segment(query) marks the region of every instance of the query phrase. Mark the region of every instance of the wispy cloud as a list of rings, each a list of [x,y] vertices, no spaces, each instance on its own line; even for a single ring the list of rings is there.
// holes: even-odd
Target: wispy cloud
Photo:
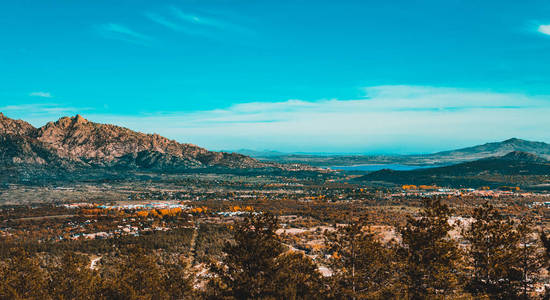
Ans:
[[[59,118],[60,116],[80,113],[92,121],[121,125],[139,131],[151,133],[155,132],[182,142],[188,142],[212,149],[236,149],[240,148],[273,149],[286,151],[371,152],[389,151],[402,153],[435,151],[516,137],[550,142],[547,131],[550,126],[550,97],[525,95],[517,93],[500,93],[440,87],[398,85],[365,87],[365,97],[350,100],[330,99],[317,101],[291,100],[276,102],[252,102],[236,104],[226,108],[201,111],[156,113],[135,116],[98,113],[88,109],[68,107],[54,104],[36,104],[5,106],[0,109],[8,115],[28,120],[35,125]]]
[[[253,31],[243,26],[224,20],[223,17],[218,16],[214,17],[203,14],[185,12],[178,8],[171,5],[168,12],[161,14],[153,12],[146,12],[145,15],[148,19],[155,23],[171,30],[194,36],[200,36],[216,40],[224,39],[224,35],[221,33],[231,33],[243,35],[249,35],[253,34]]]
[[[112,23],[107,23],[96,26],[98,33],[102,36],[106,38],[119,40],[128,42],[136,44],[147,45],[154,39],[147,35],[139,33],[133,30],[126,26],[120,24]]]
[[[188,23],[212,28],[220,30],[231,31],[242,33],[251,33],[251,30],[242,26],[229,22],[220,19],[196,14],[182,12],[179,8],[171,6],[172,13],[181,20]]]
[[[538,28],[538,32],[539,32],[546,35],[550,35],[550,25],[540,25]]]
[[[147,12],[149,13],[145,13],[145,16],[150,19],[150,20],[168,28],[177,31],[181,31],[186,29],[178,24],[177,24],[158,14]]]
[[[203,36],[211,38],[215,38],[215,36],[210,32],[197,28],[190,27],[173,21],[159,14],[153,13],[147,12],[149,13],[145,13],[145,16],[152,21],[171,30],[184,33],[190,35],[199,36]]]
[[[42,126],[47,122],[56,120],[61,117],[66,116],[74,115],[88,111],[90,111],[90,108],[80,108],[53,103],[28,103],[26,104],[17,104],[0,106],[0,112],[4,113],[7,117],[25,120],[36,126]]]
[[[213,149],[226,149],[249,148],[264,149],[268,148],[287,151],[392,151],[400,153],[441,150],[491,141],[503,140],[513,136],[550,142],[546,128],[550,127],[550,98],[504,93],[484,92],[450,88],[411,86],[378,86],[365,88],[366,96],[360,99],[346,100],[333,99],[316,101],[290,100],[281,102],[255,102],[236,104],[228,108],[193,112],[173,112],[162,114],[134,117],[126,116],[90,115],[91,120],[121,124],[130,128],[146,132],[155,132],[183,142],[189,142]]]
[[[71,112],[76,110],[76,108],[60,106],[61,105],[50,103],[42,103],[38,104],[28,104],[8,105],[0,107],[0,110],[6,112],[24,112],[34,114],[55,114],[67,112]]]
[[[29,94],[29,96],[38,97],[51,98],[53,97],[50,92],[45,92],[41,91],[39,92],[33,92]]]

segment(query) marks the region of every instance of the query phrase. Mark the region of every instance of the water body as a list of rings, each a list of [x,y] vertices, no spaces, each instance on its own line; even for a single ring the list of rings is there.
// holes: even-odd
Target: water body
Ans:
[[[425,168],[429,168],[438,167],[442,165],[414,165],[392,164],[361,164],[363,165],[339,166],[333,166],[327,167],[333,170],[352,171],[367,171],[371,172],[378,171],[384,169],[389,169],[399,171],[405,171]]]

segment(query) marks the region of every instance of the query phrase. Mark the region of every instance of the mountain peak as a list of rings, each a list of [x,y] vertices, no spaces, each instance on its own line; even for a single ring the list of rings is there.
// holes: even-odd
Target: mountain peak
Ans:
[[[88,121],[79,114],[78,114],[71,119],[75,120],[73,121],[78,124],[87,123]]]
[[[266,165],[248,157],[209,151],[194,145],[180,143],[161,136],[136,132],[126,128],[113,125],[90,122],[80,115],[76,115],[72,117],[63,117],[53,123],[51,122],[39,129],[36,138],[54,149],[61,158],[76,161],[95,161],[106,164],[116,161],[123,157],[144,159],[148,157],[151,159],[172,160],[181,162],[185,161],[196,167],[203,166],[236,166],[257,167]],[[138,152],[143,154],[140,156],[136,156]]]
[[[514,144],[520,142],[525,142],[525,140],[520,139],[513,137],[515,138],[511,138],[504,141],[501,143],[510,144]]]
[[[24,135],[29,134],[36,129],[30,124],[26,122],[21,120],[17,120],[6,117],[3,113],[0,112],[0,134],[9,134]]]
[[[50,122],[38,129],[23,121],[0,116],[0,164],[5,162],[12,164],[20,162],[44,166],[50,163],[61,166],[74,167],[107,167],[148,169],[160,171],[180,171],[199,168],[218,168],[239,169],[272,168],[284,169],[278,165],[260,162],[247,156],[209,151],[194,145],[181,143],[155,134],[148,134],[137,132],[120,126],[90,122],[78,114],[71,117],[63,117],[54,122]]]
[[[67,116],[59,118],[54,124],[57,126],[65,128],[66,127],[72,127],[72,126],[84,124],[89,123],[89,121],[84,118],[79,114],[76,115],[72,117]]]

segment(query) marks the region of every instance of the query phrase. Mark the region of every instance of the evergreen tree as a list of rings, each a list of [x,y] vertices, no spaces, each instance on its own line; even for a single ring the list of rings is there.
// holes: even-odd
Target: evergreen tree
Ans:
[[[540,234],[542,244],[544,248],[543,263],[549,273],[550,271],[550,236],[546,235],[543,231]],[[544,297],[545,300],[549,300],[550,298],[550,289],[546,288],[545,294]]]
[[[28,253],[20,249],[16,249],[12,251],[9,260],[0,265],[0,299],[48,299],[47,288],[46,274],[40,266],[38,259],[29,255]]]
[[[101,292],[102,298],[113,299],[169,299],[168,294],[163,285],[162,280],[162,275],[161,270],[154,256],[146,253],[142,249],[137,248],[127,257],[121,260],[119,264],[112,266],[114,269],[110,276],[106,276],[103,281],[104,286]]]
[[[207,298],[216,299],[321,299],[325,298],[323,280],[312,260],[299,253],[290,252],[284,253],[285,249],[275,232],[278,227],[278,219],[267,212],[261,214],[250,214],[242,221],[235,225],[233,236],[234,241],[226,243],[223,249],[224,255],[221,263],[211,265],[211,271],[216,275],[210,283],[210,288],[207,293]]]
[[[66,252],[62,257],[59,265],[52,266],[48,268],[49,278],[49,290],[53,298],[58,299],[94,299],[96,298],[100,282],[100,279],[97,273],[89,268],[89,261],[88,257],[69,252]]]
[[[470,280],[468,288],[474,295],[484,295],[492,299],[514,299],[518,298],[523,286],[523,280],[530,271],[530,259],[526,260],[523,266],[521,242],[526,239],[527,235],[522,236],[511,219],[502,215],[492,206],[484,203],[483,207],[475,208],[473,216],[474,220],[468,229],[463,234],[466,240],[470,243],[469,256],[472,266]],[[522,249],[527,251],[526,246]],[[524,230],[523,234],[528,233]]]
[[[330,266],[334,273],[332,277],[333,283],[333,293],[335,298],[342,299],[358,299],[375,298],[384,295],[387,297],[390,290],[394,273],[394,267],[391,261],[392,257],[392,253],[391,249],[384,247],[374,233],[363,231],[364,224],[360,222],[354,222],[346,226],[341,227],[334,233],[328,236],[332,256]]]
[[[162,273],[162,279],[163,287],[167,293],[168,299],[189,299],[195,295],[193,285],[194,273],[190,271],[188,263],[181,258],[177,258],[176,262],[165,263],[161,264],[163,272]]]
[[[275,232],[278,227],[278,219],[272,215],[267,213],[260,214],[250,214],[241,222],[235,224],[233,236],[234,241],[226,243],[223,249],[225,255],[221,264],[212,264],[211,271],[217,276],[211,283],[215,295],[210,295],[211,298],[256,299],[275,297],[276,293],[274,283],[276,276],[276,266],[275,259],[283,253],[284,249]]]
[[[547,235],[543,232],[541,232],[541,241],[544,247],[545,251],[545,256],[547,261],[550,260],[550,236]]]
[[[544,262],[544,254],[540,250],[540,242],[534,231],[534,223],[529,219],[523,219],[516,228],[519,240],[518,248],[519,260],[519,268],[521,272],[521,299],[529,299],[528,293],[533,285],[539,281],[539,275]]]
[[[275,298],[289,300],[326,299],[325,289],[325,283],[314,262],[310,258],[299,252],[288,252],[276,258],[276,273],[274,282],[275,286]]]
[[[456,241],[449,236],[449,232],[452,228],[448,221],[451,214],[450,208],[438,199],[426,199],[424,203],[424,207],[418,218],[408,217],[406,226],[400,229],[403,247],[399,250],[402,255],[404,272],[403,282],[406,287],[407,298],[412,299],[440,298],[444,295],[450,295],[457,291],[459,268],[461,257]]]

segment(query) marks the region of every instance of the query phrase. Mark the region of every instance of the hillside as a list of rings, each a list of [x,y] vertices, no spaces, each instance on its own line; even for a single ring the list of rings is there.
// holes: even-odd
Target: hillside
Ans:
[[[501,142],[493,142],[466,148],[440,152],[427,155],[424,157],[433,160],[438,160],[447,162],[456,161],[475,160],[488,157],[497,156],[502,156],[508,153],[516,151],[531,153],[546,159],[550,159],[550,144],[545,143],[543,142],[529,141],[516,138],[512,138]]]
[[[540,179],[550,175],[550,162],[543,158],[534,154],[518,151],[514,151],[502,156],[492,157],[471,161],[448,166],[413,170],[409,171],[395,171],[386,169],[371,173],[358,178],[359,181],[374,182],[384,182],[396,184],[434,184],[442,186],[478,186],[487,185],[492,186],[510,184],[518,184],[541,183]]]
[[[505,155],[510,152],[517,151],[532,153],[546,159],[550,159],[550,144],[539,142],[530,141],[514,138],[499,142],[492,142],[470,147],[428,154],[400,155],[361,155],[357,154],[353,155],[317,154],[303,154],[279,153],[275,151],[259,151],[239,150],[235,152],[248,155],[262,161],[272,161],[282,163],[297,163],[308,164],[314,166],[348,166],[366,164],[393,164],[416,165],[433,165],[450,164],[476,160],[489,157]]]
[[[35,178],[43,181],[50,178],[63,180],[67,177],[86,174],[102,177],[103,175],[116,176],[124,175],[124,171],[135,170],[165,173],[216,170],[234,171],[240,173],[244,170],[301,171],[314,171],[314,168],[303,166],[291,166],[260,161],[241,154],[209,151],[195,145],[182,143],[154,134],[145,134],[114,125],[91,122],[79,115],[72,117],[64,117],[55,122],[50,122],[38,129],[24,121],[10,119],[0,113],[0,162],[1,168],[0,181],[17,181],[22,178]]]

